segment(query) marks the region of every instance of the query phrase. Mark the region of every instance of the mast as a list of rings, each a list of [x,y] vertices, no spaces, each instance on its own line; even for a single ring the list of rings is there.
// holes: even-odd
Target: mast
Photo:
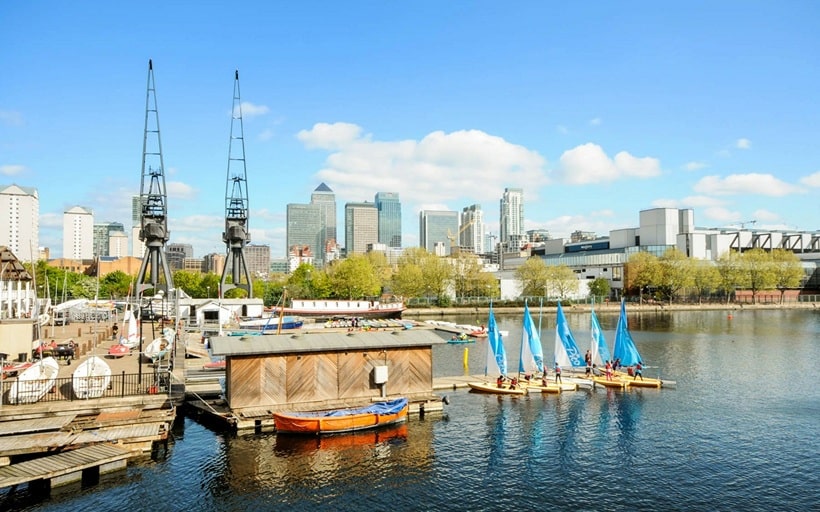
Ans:
[[[144,242],[146,249],[138,275],[136,292],[139,297],[145,289],[153,289],[155,293],[162,289],[167,292],[173,288],[173,282],[164,249],[170,235],[167,224],[167,201],[157,105],[152,63],[149,59],[147,90],[140,193],[141,219],[139,239]],[[160,281],[160,268],[165,282]],[[149,279],[145,283],[147,271]]]
[[[225,291],[235,288],[245,289],[248,297],[253,297],[251,276],[246,263],[244,248],[250,241],[250,234],[248,230],[249,212],[249,205],[247,189],[247,176],[244,145],[244,138],[238,69],[235,73],[231,128],[229,147],[225,203],[225,230],[223,234],[223,240],[226,244],[227,257],[221,278],[218,297],[223,299]],[[229,274],[232,278],[231,283],[226,282]],[[241,282],[243,274],[246,282]],[[237,140],[236,149],[233,145]]]

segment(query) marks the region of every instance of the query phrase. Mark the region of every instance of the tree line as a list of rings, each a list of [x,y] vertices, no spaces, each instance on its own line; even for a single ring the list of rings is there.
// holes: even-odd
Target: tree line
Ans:
[[[449,306],[453,296],[460,302],[470,298],[496,299],[500,297],[500,286],[495,276],[483,270],[483,263],[473,255],[460,253],[448,258],[438,257],[421,248],[407,248],[395,266],[390,264],[383,253],[374,252],[331,262],[322,269],[303,263],[291,274],[274,274],[253,281],[253,296],[262,298],[267,307],[279,303],[283,298],[352,300],[377,298],[385,293],[409,299],[422,298],[439,306]],[[782,297],[785,290],[799,287],[804,275],[799,259],[791,252],[779,248],[769,252],[757,248],[742,253],[728,252],[714,262],[689,258],[676,249],[669,249],[660,257],[644,252],[632,254],[624,266],[624,294],[661,301],[672,301],[684,295],[704,297],[720,291],[730,300],[736,290],[751,290],[754,301],[761,290],[779,290]],[[125,299],[134,286],[133,277],[121,271],[112,272],[98,278],[53,267],[42,260],[36,263],[36,280],[40,297],[51,297],[53,302],[78,298]],[[540,297],[566,300],[579,290],[579,283],[575,271],[565,265],[547,265],[541,257],[531,257],[516,269],[514,275],[520,286],[522,297]],[[217,274],[178,270],[173,273],[174,286],[194,298],[218,297],[221,277]],[[611,288],[608,279],[596,278],[589,283],[590,295],[602,299],[610,296]],[[245,290],[236,288],[224,293],[229,299],[246,296]]]

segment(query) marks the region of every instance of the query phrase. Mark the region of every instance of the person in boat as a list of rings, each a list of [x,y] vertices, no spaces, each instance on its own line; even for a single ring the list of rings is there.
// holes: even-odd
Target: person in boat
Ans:
[[[606,379],[608,380],[612,380],[612,365],[611,363],[608,359],[606,362],[605,371]]]
[[[502,375],[500,375],[497,380],[497,387],[502,389],[504,381],[504,376]]]
[[[509,388],[510,390],[514,390],[517,388],[518,382],[518,381],[516,377],[513,377],[511,380]]]
[[[555,370],[555,381],[556,383],[561,382],[562,384],[561,369],[561,368],[558,363],[555,363],[554,372]]]
[[[642,374],[642,362],[639,361],[636,365],[635,367],[633,380],[636,380],[639,376],[643,381]]]
[[[545,371],[541,379],[541,383],[543,387],[547,387],[548,385],[548,375]]]

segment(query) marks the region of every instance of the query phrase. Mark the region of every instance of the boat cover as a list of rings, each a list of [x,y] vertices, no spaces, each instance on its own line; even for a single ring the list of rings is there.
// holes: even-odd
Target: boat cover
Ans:
[[[334,417],[365,414],[377,414],[381,415],[396,414],[406,406],[408,402],[408,398],[399,398],[397,399],[375,403],[365,407],[349,409],[340,409],[325,411],[288,412],[287,415],[298,417]]]

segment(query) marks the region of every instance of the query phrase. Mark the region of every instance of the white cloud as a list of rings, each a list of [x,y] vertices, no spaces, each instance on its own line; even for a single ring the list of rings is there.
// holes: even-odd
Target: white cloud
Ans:
[[[166,193],[169,198],[180,199],[193,199],[196,195],[196,190],[191,186],[185,183],[176,181],[170,181],[166,183]]]
[[[505,187],[526,187],[531,201],[539,187],[547,183],[544,167],[546,162],[539,154],[524,147],[478,130],[466,130],[447,133],[440,131],[432,132],[420,140],[373,141],[370,135],[363,136],[360,126],[347,123],[319,124],[308,130],[299,131],[298,138],[308,147],[331,150],[324,167],[317,174],[319,180],[328,183],[339,196],[356,200],[371,199],[377,190],[391,190],[400,192],[403,203],[417,205],[422,203],[442,205],[459,198],[470,198],[474,201],[496,201]]]
[[[754,194],[779,197],[803,191],[799,188],[782,181],[770,174],[750,173],[748,174],[735,174],[722,178],[716,175],[704,177],[694,185],[693,189],[697,192],[705,194],[716,195]]]
[[[707,167],[707,164],[702,162],[692,161],[683,165],[682,168],[683,169],[687,171],[696,171],[704,168]]]
[[[8,111],[0,110],[0,123],[10,126],[21,126],[24,124],[22,115],[18,112],[12,111]]]
[[[582,184],[608,182],[627,177],[647,178],[656,176],[660,174],[660,164],[658,159],[647,157],[640,158],[623,151],[615,155],[614,160],[609,158],[599,145],[592,143],[587,143],[564,152],[560,158],[559,167],[556,173],[560,180],[569,184]]]
[[[810,187],[820,187],[820,171],[804,177],[800,179],[800,183],[801,183]]]
[[[732,211],[726,208],[720,207],[713,207],[709,208],[704,208],[703,213],[707,219],[711,219],[723,224],[734,222],[741,218],[741,214],[736,211]]]
[[[592,126],[600,126],[602,123],[602,119],[597,117],[590,120],[589,123]]]
[[[777,222],[781,220],[779,214],[763,209],[758,209],[751,215],[755,220],[759,222]]]
[[[297,138],[309,148],[332,150],[344,148],[360,138],[361,128],[355,124],[338,122],[333,124],[325,123],[317,123],[309,130],[302,130],[297,134]]]
[[[22,165],[0,165],[0,174],[7,176],[14,176],[20,174],[26,170],[26,167]]]
[[[688,208],[715,207],[724,206],[726,202],[723,200],[707,196],[690,196],[680,199],[658,199],[652,202],[652,206],[662,208]]]
[[[736,143],[735,147],[739,149],[750,149],[751,147],[751,141],[745,138],[741,138],[736,141]]]
[[[252,103],[248,102],[241,102],[240,106],[241,112],[243,119],[255,117],[267,114],[270,110],[268,106],[262,105],[256,105]],[[234,115],[238,115],[240,112],[234,112]]]

